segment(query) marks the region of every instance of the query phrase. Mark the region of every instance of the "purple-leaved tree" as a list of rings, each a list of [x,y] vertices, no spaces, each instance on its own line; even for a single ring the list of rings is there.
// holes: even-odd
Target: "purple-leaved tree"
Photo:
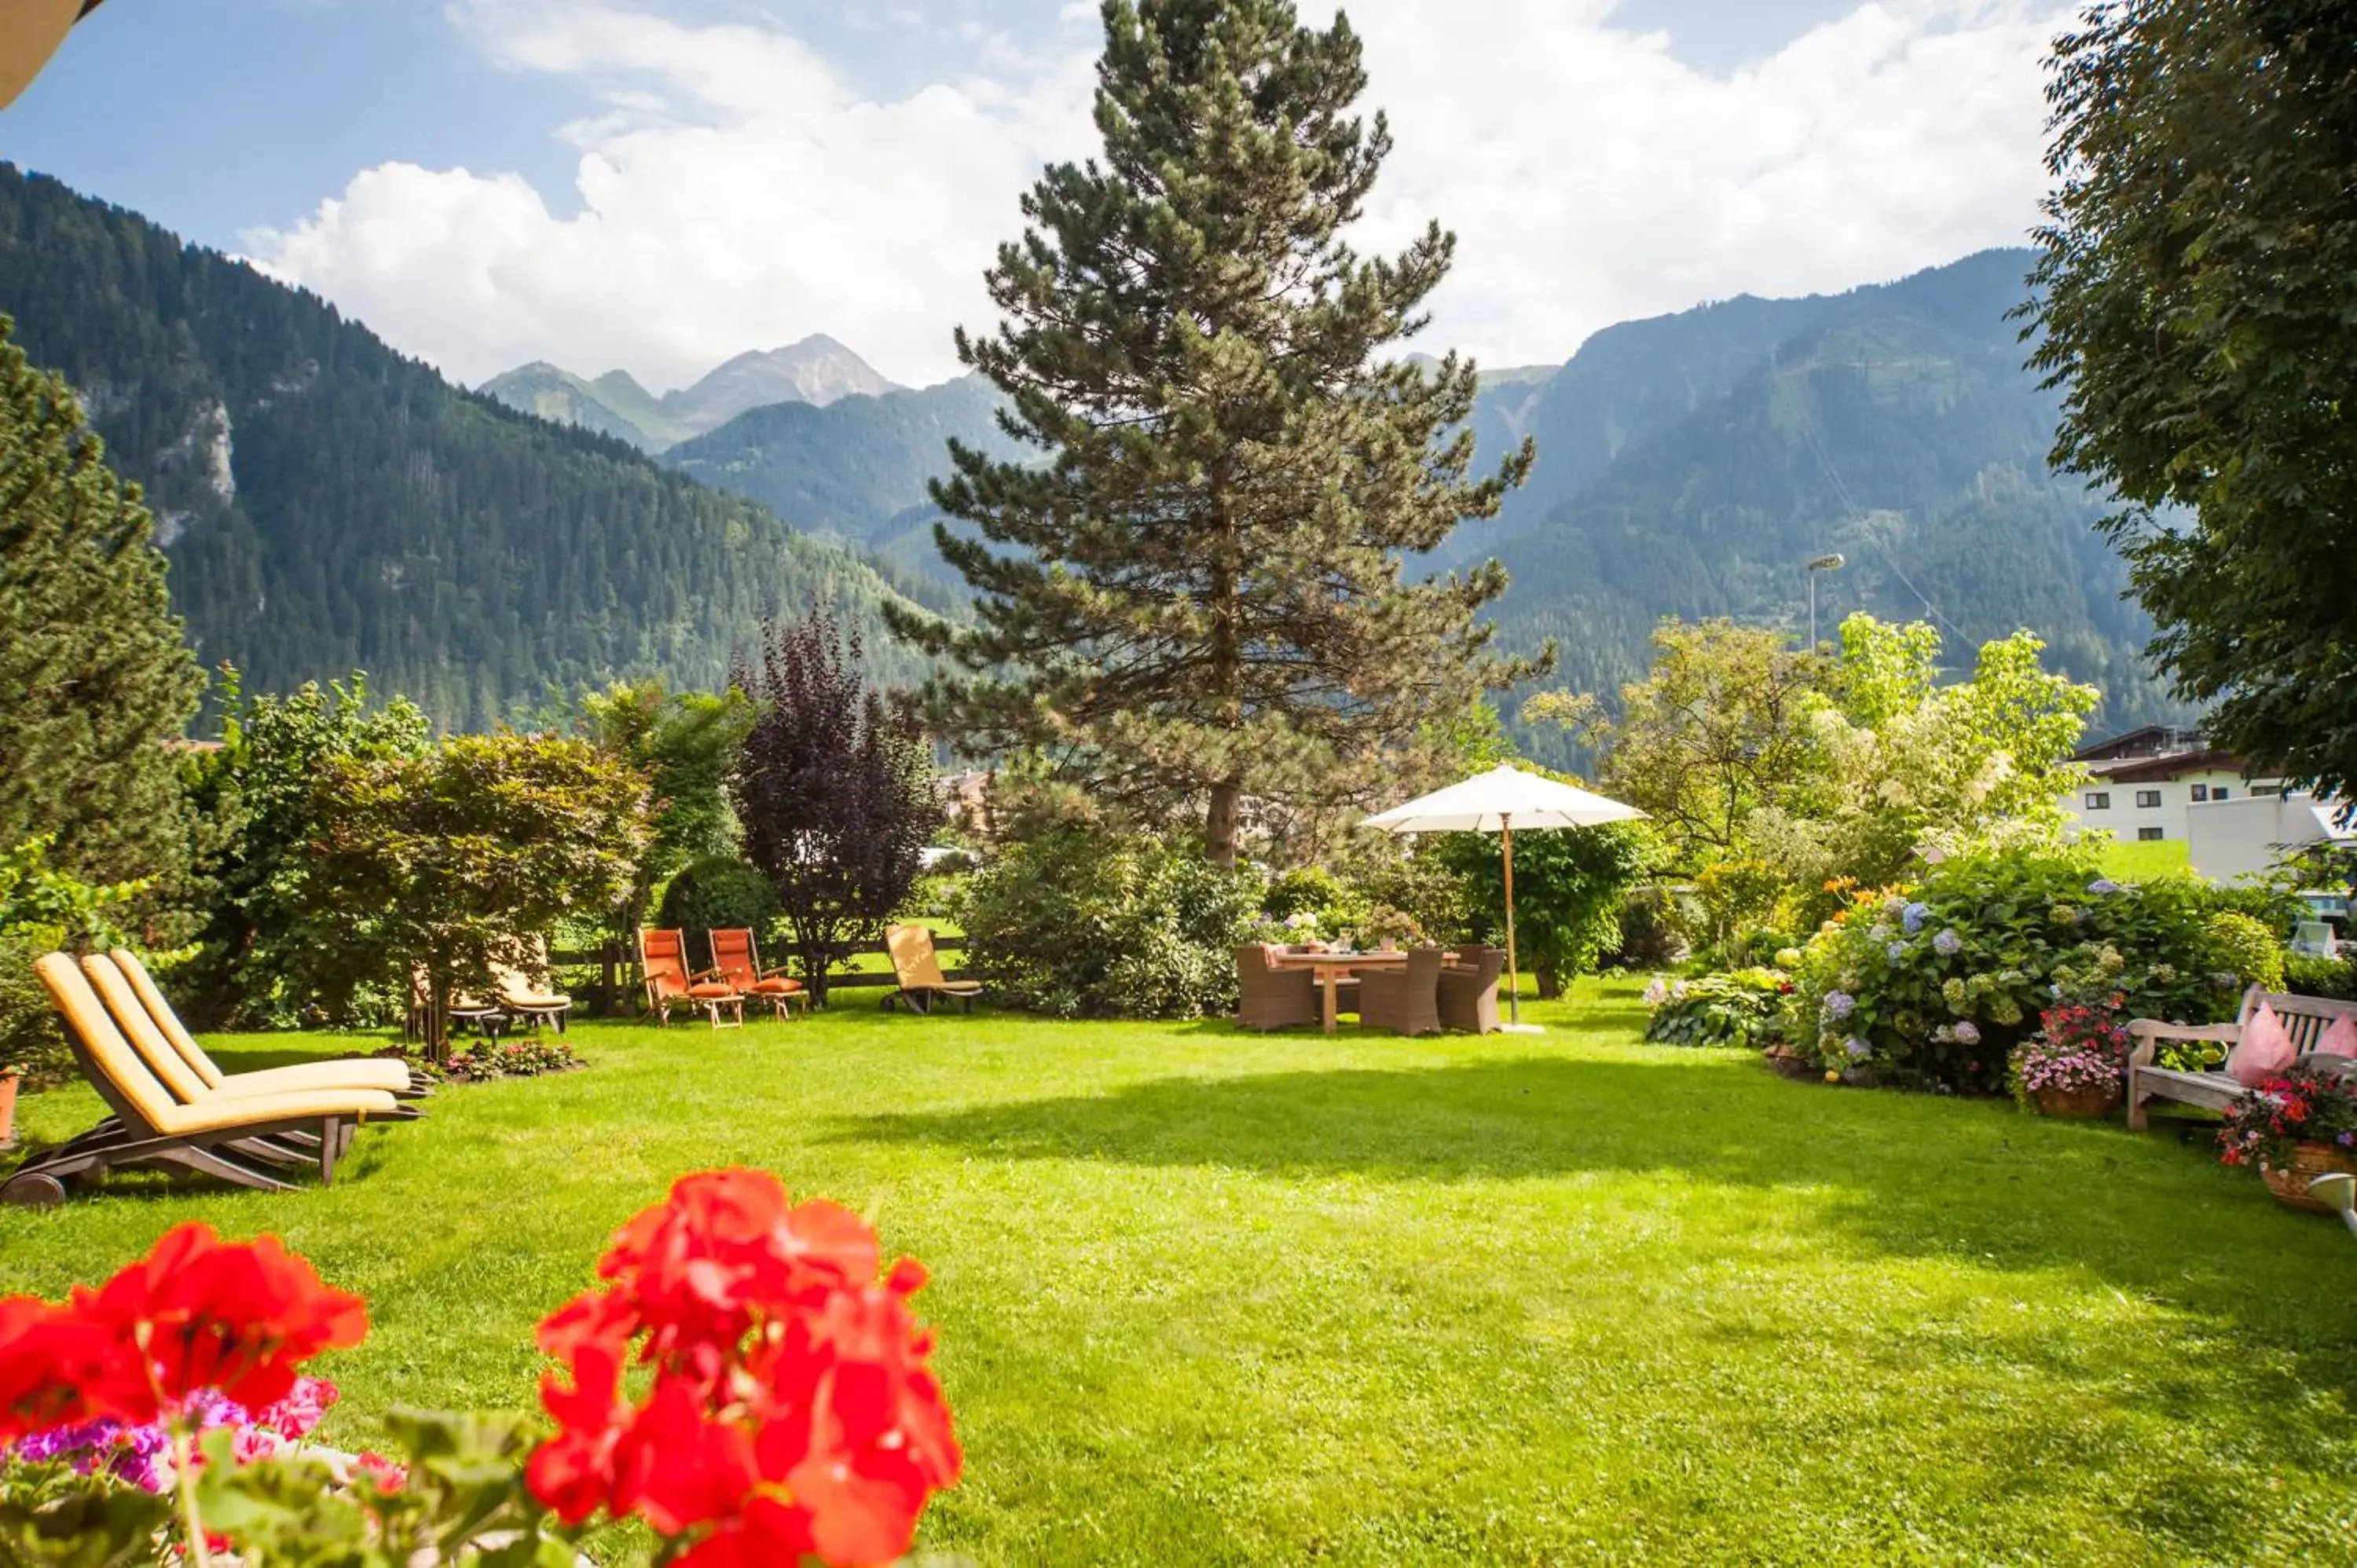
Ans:
[[[752,698],[758,709],[731,785],[749,860],[774,882],[791,936],[791,947],[816,1004],[825,1004],[828,970],[880,936],[883,926],[904,902],[919,873],[921,849],[935,819],[929,751],[914,716],[868,687],[859,671],[863,647],[856,628],[845,632],[828,604],[820,603],[798,621],[767,626],[758,663],[738,659],[730,682]]]

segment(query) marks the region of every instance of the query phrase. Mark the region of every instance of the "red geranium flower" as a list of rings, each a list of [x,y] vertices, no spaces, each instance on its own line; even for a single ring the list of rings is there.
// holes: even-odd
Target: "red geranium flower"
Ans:
[[[136,1387],[128,1377],[111,1381],[104,1394],[111,1412],[137,1423],[167,1416],[195,1392],[212,1389],[253,1411],[275,1403],[293,1389],[300,1364],[324,1350],[358,1345],[367,1331],[366,1305],[361,1297],[326,1286],[311,1266],[268,1235],[249,1243],[222,1242],[208,1225],[191,1221],[167,1231],[145,1259],[125,1268],[97,1290],[77,1286],[68,1312],[111,1341],[142,1375]]]
[[[925,1272],[905,1259],[877,1283],[880,1254],[873,1230],[850,1210],[823,1200],[793,1205],[772,1176],[742,1169],[690,1176],[620,1231],[598,1270],[609,1284],[576,1299],[543,1321],[539,1342],[573,1369],[570,1387],[553,1375],[544,1384],[544,1404],[562,1430],[534,1451],[526,1471],[532,1491],[570,1522],[603,1508],[617,1518],[635,1514],[686,1551],[674,1561],[700,1568],[737,1568],[816,1557],[830,1563],[885,1563],[906,1552],[930,1493],[954,1482],[962,1462],[943,1394],[928,1364],[932,1341],[906,1307]],[[619,1370],[636,1340],[639,1359],[657,1369],[651,1393],[635,1411],[619,1402]]]
[[[142,1382],[135,1361],[104,1335],[64,1308],[31,1296],[0,1297],[0,1443],[88,1420],[114,1411],[125,1392],[135,1392]]]

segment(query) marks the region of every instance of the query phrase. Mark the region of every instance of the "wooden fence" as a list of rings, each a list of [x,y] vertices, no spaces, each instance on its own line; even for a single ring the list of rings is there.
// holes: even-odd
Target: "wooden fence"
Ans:
[[[598,949],[553,950],[548,956],[552,969],[595,969],[599,978],[589,989],[586,1011],[592,1016],[614,1016],[643,1010],[643,990],[635,950],[626,944],[611,941]],[[899,983],[888,964],[879,972],[837,972],[828,975],[828,990],[887,989]],[[935,936],[934,948],[942,960],[947,979],[967,979],[967,972],[950,963],[951,956],[963,951],[965,944],[960,938]],[[880,940],[855,949],[859,955],[889,957],[888,948]]]

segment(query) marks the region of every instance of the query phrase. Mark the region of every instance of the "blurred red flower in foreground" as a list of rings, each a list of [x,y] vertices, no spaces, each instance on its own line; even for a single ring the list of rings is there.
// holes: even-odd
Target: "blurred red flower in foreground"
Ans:
[[[942,1390],[928,1366],[932,1342],[906,1305],[926,1276],[905,1259],[879,1282],[880,1251],[872,1228],[850,1211],[821,1199],[795,1205],[772,1176],[743,1169],[691,1175],[621,1230],[598,1271],[607,1282],[544,1319],[540,1343],[570,1374],[544,1380],[544,1406],[561,1430],[534,1451],[526,1473],[533,1495],[571,1523],[602,1508],[616,1518],[635,1514],[664,1536],[691,1542],[675,1562],[704,1568],[790,1562],[813,1555],[831,1565],[887,1563],[905,1553],[930,1494],[955,1483],[962,1462]],[[654,1377],[645,1398],[634,1405],[623,1399],[620,1380],[633,1346]]]
[[[140,1423],[176,1419],[191,1397],[210,1390],[256,1411],[278,1402],[295,1387],[300,1364],[324,1350],[358,1345],[367,1330],[366,1305],[360,1297],[326,1286],[306,1260],[289,1254],[273,1236],[249,1243],[223,1242],[209,1226],[192,1221],[167,1230],[145,1258],[125,1267],[101,1287],[77,1286],[66,1303],[52,1305],[27,1296],[0,1301],[0,1438],[16,1437],[99,1417]]]

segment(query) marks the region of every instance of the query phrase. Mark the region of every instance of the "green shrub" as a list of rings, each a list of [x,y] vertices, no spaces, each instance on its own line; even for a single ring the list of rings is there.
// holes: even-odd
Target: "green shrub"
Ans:
[[[67,1073],[72,1060],[61,1028],[33,967],[35,959],[57,945],[54,931],[45,933],[32,928],[19,927],[0,934],[0,1076],[17,1075],[38,1084]]]
[[[2212,940],[2212,962],[2218,971],[2233,973],[2244,984],[2255,983],[2271,992],[2283,990],[2285,948],[2269,928],[2253,916],[2230,910],[2219,910],[2205,916],[2202,926]]]
[[[663,892],[656,918],[657,926],[683,931],[693,962],[700,968],[706,951],[707,933],[714,929],[751,928],[769,956],[780,914],[777,891],[766,876],[752,865],[732,857],[713,857],[694,864],[675,875]]]
[[[2037,1014],[2058,997],[2099,997],[2126,1015],[2207,1023],[2231,1014],[2237,986],[2216,968],[2216,940],[2205,923],[2201,886],[2188,878],[2162,878],[2142,887],[2115,884],[2098,875],[2091,850],[2072,849],[1961,856],[1932,868],[1911,894],[1861,894],[1806,949],[1794,1000],[1800,1047],[1827,1069],[1856,1079],[1909,1081],[1981,1093],[2003,1089],[2008,1051],[2037,1026]]]
[[[1763,1047],[1781,1035],[1781,1015],[1794,984],[1785,976],[1771,970],[1748,969],[1675,981],[1654,980],[1644,995],[1652,1011],[1643,1036],[1649,1042],[1684,1046]]]
[[[2347,958],[2289,954],[2285,957],[2282,989],[2289,993],[2322,998],[2357,1000],[2357,966]]]
[[[996,1001],[1063,1017],[1187,1017],[1231,1010],[1237,997],[1232,948],[1261,905],[1265,885],[1257,873],[1221,871],[1186,845],[1168,845],[1149,836],[1067,827],[1011,846],[972,877],[958,914],[966,934],[968,966],[989,980]]]
[[[1676,962],[1691,951],[1702,912],[1691,896],[1670,885],[1657,884],[1632,888],[1623,901],[1620,914],[1620,961],[1631,968],[1659,968]]]
[[[1321,866],[1302,866],[1284,871],[1272,879],[1261,907],[1270,919],[1280,923],[1304,912],[1317,917],[1318,932],[1329,938],[1343,930],[1358,931],[1373,913],[1373,899]]]

